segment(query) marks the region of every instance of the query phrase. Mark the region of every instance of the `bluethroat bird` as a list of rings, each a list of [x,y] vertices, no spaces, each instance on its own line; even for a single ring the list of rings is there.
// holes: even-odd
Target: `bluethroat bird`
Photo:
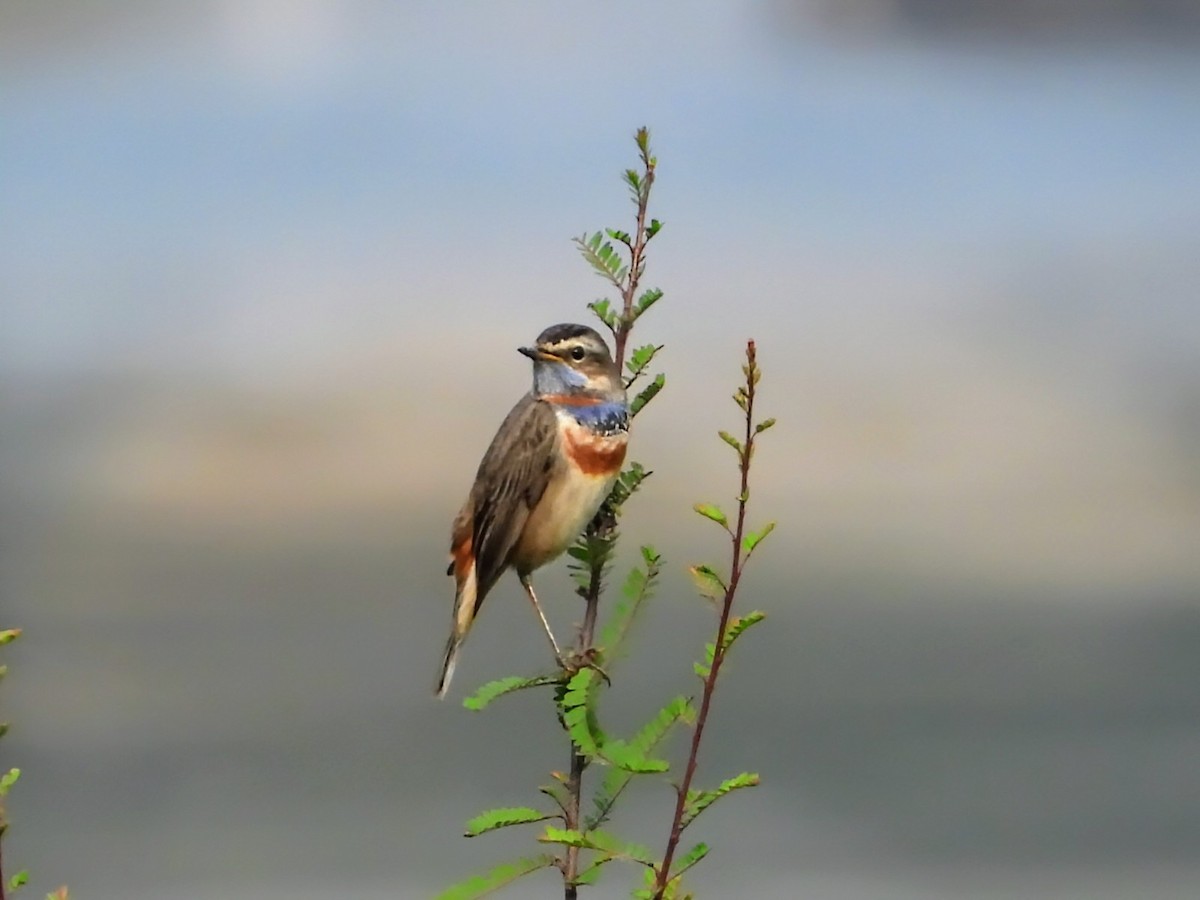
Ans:
[[[452,524],[449,575],[454,575],[456,586],[452,626],[436,691],[440,698],[447,691],[461,647],[487,593],[509,567],[514,569],[543,626],[560,664],[564,659],[529,580],[533,571],[561,555],[590,522],[611,490],[625,456],[628,435],[629,411],[622,376],[601,336],[591,328],[575,324],[558,324],[543,330],[532,347],[517,348],[533,361],[533,388],[507,415],[483,457],[469,495]]]

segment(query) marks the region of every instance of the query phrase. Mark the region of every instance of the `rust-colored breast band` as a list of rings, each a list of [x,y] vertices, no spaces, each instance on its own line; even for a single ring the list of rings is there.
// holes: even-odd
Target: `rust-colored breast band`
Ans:
[[[626,454],[627,447],[625,441],[598,441],[578,438],[569,431],[566,436],[565,446],[567,454],[580,471],[587,475],[606,476],[616,473],[622,464]]]
[[[541,400],[555,405],[576,406],[588,406],[599,405],[606,402],[603,398],[579,394],[547,394],[541,396]]]

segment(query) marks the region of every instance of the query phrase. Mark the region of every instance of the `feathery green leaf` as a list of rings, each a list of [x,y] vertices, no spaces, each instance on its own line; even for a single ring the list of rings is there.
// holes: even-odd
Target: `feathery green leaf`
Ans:
[[[641,553],[646,567],[644,571],[638,567],[632,568],[622,589],[622,593],[601,632],[598,646],[602,648],[606,665],[616,659],[633,623],[647,602],[653,596],[661,569],[661,557],[651,546],[642,546]]]
[[[645,774],[666,772],[670,765],[664,760],[652,758],[647,756],[637,748],[628,742],[618,739],[608,739],[600,749],[602,758],[614,766],[634,774]]]
[[[554,816],[539,810],[527,807],[489,809],[467,822],[465,837],[474,837],[492,830],[519,824],[524,824],[546,820]]]
[[[557,683],[560,677],[556,675],[541,675],[532,677],[512,676],[491,681],[478,688],[474,694],[465,698],[462,705],[469,709],[478,711],[483,709],[500,696],[524,689]]]
[[[596,722],[591,706],[597,677],[596,672],[590,668],[584,668],[574,674],[569,681],[559,702],[562,712],[562,718],[571,738],[582,753],[593,758],[601,755],[601,746],[606,738]]]
[[[640,753],[646,755],[655,749],[667,736],[674,725],[680,721],[690,725],[695,719],[695,711],[689,697],[677,696],[659,711],[628,743]],[[585,823],[588,829],[594,828],[606,821],[616,801],[636,774],[624,768],[614,767],[609,769],[593,798],[594,811]]]
[[[630,417],[636,416],[646,404],[650,402],[662,389],[665,385],[665,375],[660,373],[634,398],[630,405]]]
[[[484,875],[476,876],[449,888],[439,894],[437,900],[476,900],[494,892],[522,877],[540,869],[555,866],[556,860],[552,854],[542,854],[498,865]]]
[[[732,618],[727,625],[722,642],[722,653],[727,652],[740,635],[754,625],[765,619],[766,615],[760,611],[753,611],[745,615]]]
[[[598,879],[602,867],[616,859],[616,857],[608,856],[601,856],[582,870],[576,877],[574,883],[577,885],[594,885]]]
[[[654,865],[653,855],[649,849],[643,846],[622,841],[609,833],[598,830],[583,832],[573,829],[563,829],[552,826],[547,826],[544,833],[537,839],[541,842],[558,844],[597,851],[610,858],[624,859],[648,865]]]
[[[704,843],[699,843],[694,846],[682,857],[677,862],[672,878],[677,878],[704,858],[708,854],[710,847]]]
[[[636,301],[634,308],[637,316],[643,314],[663,296],[664,292],[658,288],[651,288],[643,292]]]
[[[733,790],[758,785],[760,780],[758,775],[754,773],[743,773],[724,781],[716,789],[705,791],[689,791],[685,803],[684,817],[681,821],[681,828],[685,828],[713,803]]]
[[[590,302],[587,306],[597,317],[604,324],[611,329],[615,329],[617,325],[617,314],[611,310],[611,301],[606,298]]]

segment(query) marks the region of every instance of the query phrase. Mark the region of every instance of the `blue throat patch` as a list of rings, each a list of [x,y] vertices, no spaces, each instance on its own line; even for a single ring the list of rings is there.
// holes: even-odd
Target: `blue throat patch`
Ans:
[[[575,420],[599,436],[609,436],[628,431],[629,417],[628,406],[623,402],[611,402],[602,404],[576,405],[565,403],[561,405],[570,411]]]
[[[537,361],[534,366],[533,373],[535,393],[542,395],[547,394],[565,394],[584,389],[587,385],[587,378],[563,363],[555,362]]]

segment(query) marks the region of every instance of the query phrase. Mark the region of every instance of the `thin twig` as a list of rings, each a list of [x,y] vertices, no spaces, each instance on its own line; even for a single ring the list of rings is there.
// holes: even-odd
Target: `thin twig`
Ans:
[[[754,440],[753,409],[755,394],[755,345],[753,339],[747,343],[747,366],[745,420],[745,439],[740,456],[741,488],[738,498],[736,525],[731,538],[731,558],[730,578],[724,595],[714,648],[712,664],[704,681],[701,703],[691,741],[683,779],[677,788],[676,804],[669,837],[656,880],[655,900],[662,900],[670,877],[670,868],[683,831],[683,821],[687,799],[697,766],[698,755],[719,673],[725,656],[725,638],[739,581],[746,559],[742,547],[746,509],[749,493],[749,473]]]
[[[645,223],[650,191],[654,178],[654,161],[649,152],[648,133],[642,128],[637,136],[643,171],[637,202],[637,227],[630,250],[631,259],[621,291],[623,306],[614,335],[614,359],[618,372],[623,372],[628,338],[635,320],[634,305],[644,265],[644,255],[647,242]],[[577,644],[582,658],[587,659],[592,655],[604,565],[609,554],[600,551],[595,536],[605,525],[600,521],[607,511],[603,509],[587,530],[588,542],[592,549],[589,585],[585,600],[585,612],[578,634]],[[589,760],[572,741],[570,773],[566,784],[568,797],[566,829],[579,830],[583,776]],[[576,879],[579,873],[579,847],[567,846],[563,870],[565,900],[577,900]]]

